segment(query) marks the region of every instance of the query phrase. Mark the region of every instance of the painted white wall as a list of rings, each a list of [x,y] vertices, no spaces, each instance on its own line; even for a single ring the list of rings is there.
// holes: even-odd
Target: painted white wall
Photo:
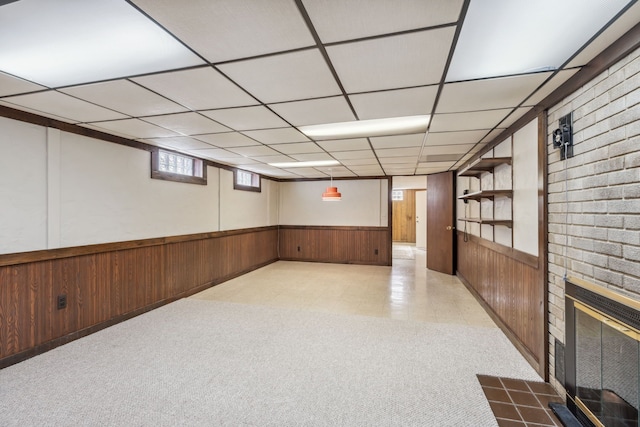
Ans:
[[[0,117],[0,253],[9,253],[43,249],[47,247],[47,161],[46,128]]]
[[[278,193],[279,183],[266,179],[262,179],[261,185],[262,187],[261,192],[257,192],[238,190],[234,190],[233,185],[233,172],[226,170],[220,169],[220,230],[227,230],[257,227],[273,225],[277,225]]]
[[[340,180],[334,181],[333,185],[338,187],[338,191],[342,193],[342,200],[338,202],[323,202],[321,196],[329,185],[329,181],[307,181],[285,182],[280,183],[280,224],[285,225],[351,226],[387,226],[388,220],[388,180],[371,179],[369,180]]]
[[[427,175],[421,176],[393,176],[393,189],[426,189],[427,183]]]
[[[513,173],[513,248],[538,256],[538,134],[538,123],[536,118],[513,135],[513,157],[512,161]]]
[[[218,229],[217,168],[208,168],[208,186],[150,179],[150,153],[145,151],[63,132],[61,136],[60,163],[60,246],[64,247],[213,231]]]

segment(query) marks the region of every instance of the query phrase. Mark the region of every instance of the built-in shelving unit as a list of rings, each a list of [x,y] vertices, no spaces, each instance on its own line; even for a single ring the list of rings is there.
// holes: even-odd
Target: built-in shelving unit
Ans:
[[[469,176],[478,178],[482,173],[489,172],[493,172],[494,168],[499,165],[504,164],[511,165],[511,157],[498,157],[494,158],[486,158],[480,159],[461,171],[458,175],[461,176]]]
[[[510,228],[512,227],[512,220],[506,219],[497,219],[475,218],[460,218],[460,220],[468,222],[479,223],[477,224],[497,225],[501,225],[506,226]]]
[[[472,177],[480,179],[482,174],[487,173],[493,173],[495,167],[505,164],[511,165],[511,157],[495,157],[493,158],[486,158],[480,159],[458,173],[458,176],[463,176]],[[505,197],[512,198],[514,192],[510,189],[503,189],[495,190],[482,190],[457,197],[461,200],[472,200],[480,203],[482,199],[494,201],[496,197]],[[512,228],[513,223],[512,219],[478,218],[458,218],[463,221],[494,226],[500,225]]]
[[[476,192],[463,195],[458,197],[458,199],[465,200],[475,200],[477,201],[483,199],[487,199],[492,200],[496,197],[507,197],[512,198],[512,190],[482,190]]]

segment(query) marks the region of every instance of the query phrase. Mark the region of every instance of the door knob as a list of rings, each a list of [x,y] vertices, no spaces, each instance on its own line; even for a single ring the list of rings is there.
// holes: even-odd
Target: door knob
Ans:
[[[450,231],[454,228],[451,226],[447,226],[446,229],[448,231]]]

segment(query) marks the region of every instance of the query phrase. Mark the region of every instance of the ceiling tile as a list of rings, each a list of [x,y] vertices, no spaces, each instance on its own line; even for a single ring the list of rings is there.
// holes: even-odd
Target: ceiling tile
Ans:
[[[286,128],[270,129],[261,130],[247,131],[241,132],[245,135],[265,144],[274,144],[281,143],[300,142],[309,141],[309,139],[303,134],[297,130],[291,127]]]
[[[538,0],[534,2],[515,2],[511,0],[484,0],[480,2],[471,1],[469,6],[449,69],[447,81],[454,81],[529,73],[538,70],[555,70],[567,61],[573,53],[586,43],[611,19],[616,15],[629,0],[586,1],[580,0]],[[554,17],[561,17],[560,21]]]
[[[324,59],[317,49],[307,50],[224,64],[218,66],[222,71],[264,103],[271,103],[335,95],[340,94],[340,90]]]
[[[235,157],[233,158],[224,158],[218,159],[219,162],[235,166],[242,166],[249,165],[258,164],[260,163],[251,158],[241,157]]]
[[[423,156],[455,154],[463,154],[467,152],[473,148],[475,144],[471,143],[472,144],[457,144],[445,145],[429,146],[425,146],[422,153]]]
[[[327,47],[327,51],[345,89],[349,93],[391,89],[434,84],[440,82],[454,33],[453,27],[438,29],[337,45]]]
[[[120,119],[129,117],[102,107],[78,99],[55,91],[47,91],[4,98],[3,100],[18,105],[42,112],[54,112],[56,116],[61,117],[77,122],[85,122]]]
[[[197,110],[243,106],[254,105],[258,103],[256,100],[223,75],[211,67],[200,68],[152,75],[131,79],[151,90],[193,110]]]
[[[374,166],[379,165],[379,164],[375,157],[371,157],[369,158],[344,159],[341,159],[340,162],[346,166],[350,167],[353,166]]]
[[[394,90],[348,95],[358,115],[361,120],[394,117],[400,117],[416,115],[427,115],[431,113],[437,92],[438,86],[434,85],[407,89]]]
[[[208,148],[210,149],[193,149],[189,151],[193,154],[200,157],[212,159],[217,160],[224,159],[239,158],[244,157],[238,154],[233,153],[224,149]]]
[[[333,178],[340,177],[352,177],[356,176],[356,174],[350,170],[344,167],[333,167],[331,171],[321,171],[326,173],[333,177]],[[336,184],[339,185],[339,183]]]
[[[279,153],[272,149],[266,146],[262,145],[257,146],[243,147],[230,147],[228,150],[234,152],[243,156],[249,157],[254,156],[265,156],[278,155]]]
[[[0,60],[0,69],[13,75],[51,87],[58,87],[118,78],[133,75],[193,66],[204,62],[185,46],[125,1],[102,0],[84,1],[59,1],[33,0],[16,2],[2,8],[2,24],[0,28],[0,40],[12,40],[3,44]]]
[[[324,177],[328,178],[329,176],[328,174],[320,171],[314,168],[308,168],[303,167],[299,168],[295,168],[285,169],[287,171],[296,175],[305,177],[309,178],[318,177],[324,178]]]
[[[484,129],[492,129],[512,111],[512,109],[499,109],[495,110],[476,111],[461,113],[450,113],[436,114],[431,118],[430,132],[475,130]]]
[[[330,160],[334,160],[329,154],[325,153],[303,153],[301,154],[292,154],[289,156],[298,161],[309,161]]]
[[[383,170],[380,166],[374,165],[376,166],[353,166],[349,167],[352,171],[360,176],[376,176],[384,174]]]
[[[124,80],[116,80],[107,82],[61,89],[62,92],[107,108],[132,116],[146,116],[179,112],[187,111],[187,109],[154,93],[131,82]]]
[[[289,154],[298,154],[315,153],[322,152],[322,149],[316,144],[312,142],[308,142],[304,143],[296,143],[280,144],[276,144],[270,145],[270,147],[282,153]]]
[[[426,144],[427,146],[460,144],[468,144],[475,143],[482,139],[487,134],[487,130],[477,130],[473,131],[446,132],[438,133],[434,133],[430,132],[427,137]]]
[[[136,139],[139,138],[150,138],[176,136],[181,136],[175,132],[174,132],[137,119],[127,119],[123,120],[98,122],[89,124],[85,127],[95,128],[102,131]]]
[[[508,128],[510,126],[514,123],[525,114],[531,110],[531,107],[522,107],[516,109],[507,117],[505,119],[502,123],[499,124],[499,128],[504,129]]]
[[[371,142],[373,146],[376,150],[381,149],[390,148],[413,147],[420,147],[426,134],[422,133],[423,134],[402,135],[394,136],[378,137],[374,137],[370,138]]]
[[[380,161],[383,166],[390,165],[396,166],[402,164],[408,167],[415,166],[418,160],[417,156],[399,156],[397,157],[380,157]]]
[[[245,146],[252,146],[259,145],[258,142],[241,134],[237,132],[232,132],[228,133],[223,133],[202,135],[198,135],[197,138],[198,139],[213,145],[221,148]]]
[[[498,137],[504,130],[505,129],[497,129],[491,132],[481,140],[481,142],[486,143],[490,142],[494,139]]]
[[[0,96],[12,95],[17,94],[35,91],[45,89],[45,87],[36,84],[4,73],[0,72]]]
[[[326,43],[365,37],[451,23],[457,21],[462,4],[461,0],[416,1],[412,0],[378,1],[363,0],[322,2],[311,0],[303,0],[304,5],[321,40]]]
[[[337,159],[341,161],[343,160],[356,159],[371,159],[375,161],[375,157],[372,150],[359,150],[357,151],[350,151],[332,152],[331,154]]]
[[[216,0],[214,4],[209,0],[190,0],[186,2],[177,2],[169,0],[135,0],[134,2],[178,38],[192,47],[211,62],[217,62],[310,46],[315,44],[311,35],[294,2],[289,0],[256,1],[252,0]]]
[[[454,162],[450,161],[445,161],[447,162],[423,162],[419,163],[418,167],[423,168],[448,168],[452,166]]]
[[[561,85],[565,82],[577,72],[580,70],[576,68],[577,69],[565,70],[561,71],[557,74],[548,82],[528,99],[525,101],[525,105],[534,106],[539,103]]]
[[[290,123],[295,126],[343,122],[356,120],[349,106],[343,96],[339,97],[333,97],[283,103],[269,105],[273,110]]]
[[[147,138],[147,140],[150,140],[167,147],[171,147],[180,150],[210,149],[214,147],[196,139],[184,136],[180,136],[178,137],[156,138]]]
[[[640,3],[636,3],[626,12],[582,51],[574,58],[570,61],[566,68],[585,65],[598,54],[637,24],[640,22]]]
[[[394,157],[407,156],[418,156],[420,152],[420,146],[416,147],[401,148],[381,149],[376,149],[376,153],[378,157],[382,162],[382,158]]]
[[[503,78],[479,80],[445,84],[435,113],[465,112],[491,109],[512,108],[517,106],[544,82],[552,73],[547,72]]]
[[[453,163],[452,163],[447,166],[435,167],[428,167],[430,166],[421,167],[419,166],[416,170],[416,174],[421,175],[425,175],[442,172],[446,172],[452,165],[453,167]]]
[[[167,115],[147,117],[141,118],[143,120],[171,130],[184,135],[193,135],[209,133],[229,132],[231,130],[199,114],[192,112],[188,113],[182,113]]]
[[[250,107],[244,107],[206,111],[201,111],[201,113],[237,131],[287,127],[287,123],[267,108],[263,106],[252,106]]]
[[[414,175],[415,167],[384,167],[385,173],[387,175]]]
[[[33,109],[4,101],[3,99],[0,99],[0,104],[10,108],[35,114],[41,116],[46,117],[65,122],[74,124],[78,123],[77,121],[65,118],[65,117],[58,116],[54,114]]]
[[[320,141],[316,142],[323,148],[328,151],[343,151],[366,150],[371,148],[366,138],[357,138],[355,139],[331,140]]]
[[[288,162],[292,162],[293,160],[292,158],[286,155],[271,155],[269,156],[252,156],[252,159],[259,162],[266,163],[275,163]]]

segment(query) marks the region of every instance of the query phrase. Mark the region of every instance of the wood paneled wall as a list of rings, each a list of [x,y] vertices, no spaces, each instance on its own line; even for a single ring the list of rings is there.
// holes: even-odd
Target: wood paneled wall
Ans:
[[[546,348],[545,315],[545,304],[546,294],[545,287],[541,285],[541,274],[544,275],[544,269],[540,270],[539,258],[471,235],[464,241],[463,233],[458,233],[458,275],[465,284],[481,301],[489,313],[516,346],[544,379],[545,373]]]
[[[322,262],[385,265],[391,265],[391,234],[388,227],[353,227],[309,226],[280,226],[280,259],[288,260]]]
[[[0,256],[0,368],[8,365],[177,299],[194,293],[277,260],[278,227],[261,228],[154,239]],[[57,310],[57,295],[67,295],[67,308]]]
[[[402,201],[393,201],[393,241],[415,243],[416,241],[416,219],[415,196],[416,190],[407,189],[402,191],[404,192]]]

